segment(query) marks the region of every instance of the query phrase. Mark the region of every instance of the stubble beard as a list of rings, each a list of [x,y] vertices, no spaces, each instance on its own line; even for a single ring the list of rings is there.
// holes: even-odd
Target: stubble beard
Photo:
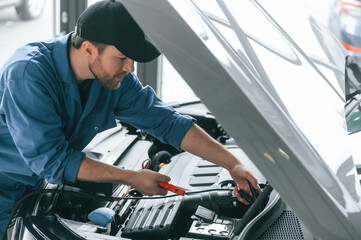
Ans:
[[[119,88],[120,84],[121,81],[125,75],[125,73],[121,80],[118,81],[116,81],[114,77],[112,77],[105,71],[99,58],[97,57],[93,63],[89,63],[88,65],[89,69],[101,85],[111,90],[115,90],[115,89]]]

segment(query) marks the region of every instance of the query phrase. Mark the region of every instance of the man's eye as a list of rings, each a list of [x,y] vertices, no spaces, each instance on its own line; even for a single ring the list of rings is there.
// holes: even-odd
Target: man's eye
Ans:
[[[121,61],[123,61],[127,59],[127,57],[123,57],[125,58],[120,58]]]

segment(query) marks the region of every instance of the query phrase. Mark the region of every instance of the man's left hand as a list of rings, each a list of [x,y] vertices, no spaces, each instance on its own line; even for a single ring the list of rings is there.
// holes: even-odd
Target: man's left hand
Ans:
[[[248,180],[250,182],[254,189],[258,191],[260,194],[261,190],[259,186],[258,187],[258,182],[257,180],[252,174],[243,164],[239,163],[240,164],[237,164],[231,169],[229,171],[230,174],[235,181],[237,185],[238,186],[234,188],[234,193],[238,200],[246,205],[250,204],[242,197],[238,191],[242,190],[248,194],[250,196],[252,196],[252,194],[248,184]]]

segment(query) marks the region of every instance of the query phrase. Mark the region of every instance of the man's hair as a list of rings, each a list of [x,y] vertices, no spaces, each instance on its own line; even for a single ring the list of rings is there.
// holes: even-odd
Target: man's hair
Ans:
[[[71,43],[74,48],[79,49],[85,41],[88,41],[92,43],[97,49],[99,54],[101,54],[107,45],[105,44],[92,41],[86,39],[79,36],[75,33],[73,33],[71,37]]]

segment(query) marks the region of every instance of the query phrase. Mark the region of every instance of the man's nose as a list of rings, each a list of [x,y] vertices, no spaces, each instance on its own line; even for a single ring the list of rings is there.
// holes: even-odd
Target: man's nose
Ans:
[[[126,58],[123,62],[122,71],[130,72],[134,72],[134,61],[128,58]]]

